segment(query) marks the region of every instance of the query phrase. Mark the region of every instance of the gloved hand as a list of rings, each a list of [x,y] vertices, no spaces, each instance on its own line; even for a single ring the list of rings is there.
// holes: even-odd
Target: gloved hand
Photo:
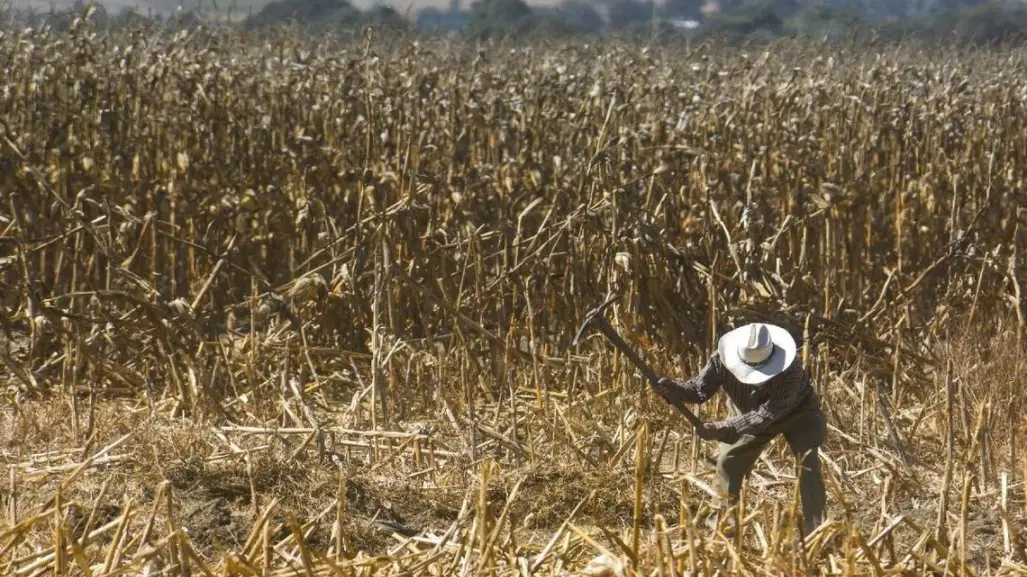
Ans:
[[[742,436],[732,428],[728,427],[718,426],[716,423],[708,422],[703,424],[702,427],[696,429],[696,435],[702,439],[707,440],[713,440],[728,444],[734,444]]]
[[[656,393],[669,402],[673,397],[672,392],[676,385],[675,385],[674,381],[665,377],[661,377],[653,384],[653,388]]]
[[[696,429],[696,435],[705,440],[719,440],[720,434],[719,429],[712,423],[706,422],[708,423],[703,423],[702,427]]]

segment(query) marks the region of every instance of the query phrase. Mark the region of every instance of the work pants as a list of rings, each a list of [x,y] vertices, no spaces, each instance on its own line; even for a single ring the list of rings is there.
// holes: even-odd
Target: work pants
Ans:
[[[799,485],[803,518],[804,534],[809,535],[823,520],[826,503],[826,497],[819,457],[819,448],[826,438],[826,422],[816,393],[811,391],[805,401],[791,414],[774,423],[759,435],[744,434],[733,444],[721,443],[714,488],[717,493],[726,497],[717,502],[717,508],[736,504],[743,480],[749,473],[767,444],[778,435],[784,436],[793,454],[801,457],[802,468]]]

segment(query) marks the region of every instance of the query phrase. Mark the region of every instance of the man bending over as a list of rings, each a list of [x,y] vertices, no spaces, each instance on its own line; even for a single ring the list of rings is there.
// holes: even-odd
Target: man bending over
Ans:
[[[779,434],[784,436],[792,452],[803,457],[800,490],[805,535],[809,535],[823,520],[826,499],[818,451],[826,436],[826,422],[817,395],[811,386],[809,376],[796,354],[796,342],[785,329],[770,324],[750,324],[735,329],[724,335],[702,371],[685,383],[662,377],[654,388],[669,404],[693,403],[700,404],[709,400],[718,389],[723,389],[739,414],[723,421],[706,423],[696,432],[701,438],[721,442],[714,489],[728,498],[718,500],[715,506],[719,509],[737,502],[743,478],[748,474],[768,443]]]

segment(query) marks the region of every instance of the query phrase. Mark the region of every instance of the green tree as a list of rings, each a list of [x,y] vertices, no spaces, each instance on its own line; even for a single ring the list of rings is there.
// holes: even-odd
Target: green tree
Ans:
[[[384,29],[393,31],[406,30],[408,27],[408,21],[391,6],[383,4],[379,4],[371,8],[364,12],[361,19],[364,24],[373,26],[378,29]]]
[[[791,15],[798,6],[795,0],[748,0],[735,8],[726,11],[722,8],[720,12],[710,18],[710,23],[713,29],[719,32],[735,36],[746,36],[759,33],[769,33],[776,34],[782,30],[785,19]]]
[[[608,0],[607,4],[608,18],[611,27],[615,29],[622,29],[648,25],[652,23],[654,5],[653,0]]]
[[[827,5],[820,3],[807,4],[800,8],[793,17],[787,20],[784,27],[785,31],[791,35],[798,36],[809,36],[839,38],[863,25],[863,19],[860,14],[857,7],[850,4],[837,4]]]
[[[955,12],[956,18],[950,32],[958,41],[987,44],[1004,41],[1022,40],[1027,29],[1027,9],[1022,4],[1006,3],[992,1],[972,6],[963,7]]]
[[[549,17],[558,19],[569,31],[577,33],[590,33],[602,30],[606,24],[599,12],[595,9],[593,5],[580,0],[564,0],[560,5],[545,11]]]
[[[362,15],[358,9],[351,5],[348,0],[272,0],[258,12],[246,20],[246,25],[251,28],[259,28],[273,26],[292,21],[317,30],[346,26],[357,26],[361,23]]]
[[[521,35],[531,30],[537,22],[536,17],[529,6],[522,0],[475,0],[470,7],[470,14],[466,29],[468,35],[480,39],[501,37],[508,35]]]

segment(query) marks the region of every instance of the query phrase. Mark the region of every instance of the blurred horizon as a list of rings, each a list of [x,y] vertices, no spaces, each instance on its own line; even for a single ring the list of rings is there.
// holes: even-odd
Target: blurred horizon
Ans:
[[[916,37],[946,41],[960,39],[972,43],[1027,41],[1027,0],[479,0],[251,0],[0,0],[13,9],[13,16],[24,23],[49,23],[65,29],[72,21],[71,12],[93,1],[103,7],[98,18],[114,26],[133,21],[132,12],[156,22],[168,21],[180,6],[195,21],[242,23],[245,28],[260,29],[290,21],[308,25],[313,30],[355,31],[371,24],[381,29],[486,38],[535,34],[581,34],[640,33],[648,36],[681,35],[696,38],[718,35],[736,38],[809,36],[822,40],[863,36],[868,39]]]
[[[149,10],[166,14],[174,11],[177,6],[192,7],[197,5],[197,0],[94,0],[96,4],[102,5],[109,10],[119,10],[125,8],[134,8],[143,15]],[[381,4],[389,5],[402,15],[409,8],[411,15],[425,8],[446,8],[451,4],[450,0],[394,0],[385,2],[372,0],[351,0],[351,4],[360,9],[366,9]],[[66,9],[75,5],[77,0],[7,0],[3,3],[16,8],[27,8],[48,9],[52,6],[58,10]],[[272,0],[234,0],[240,11],[246,11],[252,8],[257,11]],[[211,9],[216,2],[220,11],[226,11],[233,0],[199,0],[205,11]],[[553,6],[559,4],[559,0],[524,0],[530,6]],[[468,9],[473,0],[460,0],[460,7],[464,10]],[[598,6],[602,2],[587,2]]]

